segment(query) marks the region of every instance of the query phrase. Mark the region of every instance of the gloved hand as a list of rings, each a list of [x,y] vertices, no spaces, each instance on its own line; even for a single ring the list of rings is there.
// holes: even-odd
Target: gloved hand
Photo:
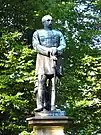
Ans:
[[[55,47],[51,47],[50,50],[50,55],[54,56],[57,55],[57,48]]]

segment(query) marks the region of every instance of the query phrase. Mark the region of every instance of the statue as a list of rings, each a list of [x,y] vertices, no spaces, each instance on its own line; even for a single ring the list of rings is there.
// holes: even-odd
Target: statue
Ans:
[[[44,110],[45,108],[47,111],[51,111],[55,109],[55,90],[56,76],[61,76],[61,70],[62,66],[60,61],[61,57],[62,54],[66,46],[66,44],[62,33],[58,30],[52,29],[52,17],[49,15],[45,15],[42,19],[42,23],[44,27],[44,29],[40,29],[35,31],[33,34],[32,43],[33,47],[37,52],[36,69],[36,76],[35,91],[37,108],[33,109],[37,112],[40,112]]]

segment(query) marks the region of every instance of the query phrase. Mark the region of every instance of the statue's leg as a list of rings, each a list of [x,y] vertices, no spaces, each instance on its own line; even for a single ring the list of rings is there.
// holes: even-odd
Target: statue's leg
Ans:
[[[55,91],[56,77],[53,75],[46,75],[48,79],[47,88],[47,90],[45,92],[45,102],[46,108],[48,111],[56,109],[55,108]]]
[[[39,73],[38,78],[38,90],[36,95],[36,99],[37,109],[36,107],[35,111],[39,112],[43,110],[44,106],[45,90],[46,88],[45,89],[46,79],[46,75],[40,75]]]
[[[50,80],[52,81],[51,92],[51,111],[54,110],[55,110],[55,92],[56,94],[55,89],[56,81],[56,77],[55,76]]]
[[[47,88],[45,92],[45,106],[46,110],[50,111],[51,109],[51,94],[52,82],[50,78],[49,78],[47,83],[47,87],[45,88]]]

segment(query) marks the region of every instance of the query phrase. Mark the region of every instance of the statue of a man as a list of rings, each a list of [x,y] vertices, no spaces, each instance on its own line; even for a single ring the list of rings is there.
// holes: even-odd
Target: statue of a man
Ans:
[[[61,55],[62,55],[63,51],[66,46],[66,44],[62,33],[58,30],[52,29],[52,17],[49,15],[45,15],[42,19],[42,24],[43,22],[44,29],[40,29],[35,31],[33,35],[32,43],[33,47],[37,52],[36,69],[36,82],[35,87],[36,100],[37,108],[33,109],[37,112],[43,111],[43,109],[45,109],[49,111],[55,109],[55,84],[56,76],[60,75],[61,66],[61,62],[59,63]]]

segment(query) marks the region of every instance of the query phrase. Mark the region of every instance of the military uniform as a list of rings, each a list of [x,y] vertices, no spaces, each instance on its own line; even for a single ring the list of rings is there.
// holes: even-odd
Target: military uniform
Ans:
[[[42,97],[50,97],[48,96],[49,95],[45,96],[45,92],[47,87],[46,86],[46,81],[47,79],[51,80],[54,76],[52,76],[55,72],[58,73],[60,72],[61,66],[62,66],[60,61],[60,57],[63,52],[63,51],[66,46],[66,44],[63,35],[60,31],[52,29],[53,30],[41,29],[34,32],[32,41],[33,47],[38,53],[37,55],[36,66],[36,74],[38,77],[38,90],[37,105],[38,108],[42,108],[42,106],[45,106],[46,102],[48,102],[49,99],[45,101],[46,100]],[[54,60],[54,59],[51,54],[51,52],[52,48],[56,48],[57,52],[57,60]],[[49,80],[49,84],[50,86],[50,82]],[[52,84],[51,82],[51,86],[52,88]],[[49,77],[50,76],[52,77]]]

